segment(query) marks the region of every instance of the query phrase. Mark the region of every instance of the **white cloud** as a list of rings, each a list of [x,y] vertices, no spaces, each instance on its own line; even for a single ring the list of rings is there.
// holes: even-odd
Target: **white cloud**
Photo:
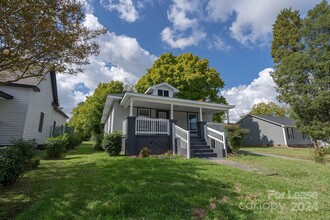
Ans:
[[[182,48],[183,48],[194,45],[194,46],[198,45],[198,43],[206,37],[206,33],[202,32],[203,31],[196,30],[189,36],[183,36],[183,33],[177,33],[179,32],[168,27],[167,27],[162,31],[161,36],[162,40],[166,42],[168,44],[173,48],[177,47]]]
[[[94,56],[90,57],[90,64],[85,66],[83,73],[79,73],[77,76],[65,74],[60,74],[57,76],[59,96],[61,105],[66,113],[70,115],[71,110],[80,102],[85,100],[86,95],[90,95],[100,82],[108,82],[112,80],[118,80],[127,83],[134,83],[146,72],[147,68],[150,68],[157,57],[151,54],[140,46],[136,39],[123,35],[116,35],[115,33],[107,32],[106,34],[95,39],[100,45],[100,52],[99,56]],[[100,27],[102,26],[94,15],[88,13],[84,24],[88,27]],[[90,90],[90,94],[84,94],[80,91],[76,91],[75,89],[78,84],[82,84]]]
[[[170,7],[167,13],[169,20],[173,27],[167,27],[162,30],[161,35],[162,40],[168,44],[173,48],[178,47],[183,48],[194,45],[196,46],[205,38],[207,34],[201,29],[195,14],[199,14],[200,8],[201,3],[197,0],[187,1],[189,0],[173,0],[173,4]]]
[[[220,92],[226,99],[229,104],[237,105],[234,110],[230,110],[230,121],[235,122],[240,119],[240,115],[248,113],[251,109],[253,105],[262,102],[272,102],[279,103],[276,99],[277,93],[275,89],[276,85],[273,80],[270,74],[273,70],[272,68],[268,68],[259,72],[259,77],[255,79],[248,85],[240,85],[227,90]]]
[[[208,49],[212,49],[213,48],[220,51],[227,51],[232,48],[231,47],[228,43],[227,45],[226,41],[223,38],[218,35],[213,35],[211,40],[208,42],[207,47]]]
[[[103,6],[104,7],[110,11],[112,11],[114,10],[118,12],[120,18],[128,22],[134,22],[139,18],[139,14],[134,5],[133,4],[132,0],[120,0],[116,1],[112,0],[108,0],[105,2],[106,1],[101,1],[101,3]],[[138,2],[138,7],[142,7],[144,5],[140,2]]]
[[[311,0],[307,1],[295,0],[279,0],[275,1],[253,0],[248,1],[244,0],[230,1],[232,0],[209,0],[206,6],[206,10],[209,17],[216,22],[224,22],[229,21],[231,25],[229,29],[233,38],[245,45],[257,44],[262,45],[267,44],[271,41],[272,24],[275,22],[277,15],[282,9],[291,7],[300,11],[304,15],[312,7],[320,1],[318,0]]]

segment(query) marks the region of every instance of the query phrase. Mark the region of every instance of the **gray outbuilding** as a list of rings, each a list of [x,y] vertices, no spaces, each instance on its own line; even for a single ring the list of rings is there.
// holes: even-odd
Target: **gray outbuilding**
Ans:
[[[307,146],[312,145],[312,139],[307,135],[302,133],[296,129],[295,124],[293,120],[287,117],[268,116],[260,115],[256,115],[248,114],[240,120],[237,123],[243,128],[249,129],[249,133],[245,137],[242,144],[249,146]]]

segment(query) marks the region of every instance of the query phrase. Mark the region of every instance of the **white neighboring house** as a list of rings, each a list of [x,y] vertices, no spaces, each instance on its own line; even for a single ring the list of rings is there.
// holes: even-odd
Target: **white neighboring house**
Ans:
[[[19,138],[28,139],[35,139],[39,145],[44,145],[46,138],[52,136],[56,129],[64,132],[68,116],[60,109],[59,105],[55,72],[50,71],[41,78],[34,77],[23,79],[13,83],[8,83],[4,85],[0,86],[0,146],[7,145],[11,145],[11,140]]]
[[[101,120],[105,125],[104,129],[105,133],[111,133],[117,131],[123,132],[123,145],[126,155],[137,155],[143,147],[148,147],[153,154],[160,154],[170,150],[176,153],[185,155],[189,158],[194,157],[226,157],[226,147],[223,123],[212,123],[214,113],[222,112],[227,113],[227,121],[228,119],[228,111],[235,107],[232,105],[228,105],[175,98],[175,94],[180,91],[167,83],[161,83],[148,88],[145,94],[141,94],[130,92],[123,94],[109,94],[107,97]]]

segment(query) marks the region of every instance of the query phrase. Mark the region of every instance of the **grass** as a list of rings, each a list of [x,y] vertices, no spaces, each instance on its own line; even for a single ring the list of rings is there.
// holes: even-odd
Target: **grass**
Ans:
[[[274,158],[268,159],[268,163],[257,156],[244,156],[232,158],[243,163],[256,163],[263,166],[270,171],[277,171],[278,175],[273,176],[240,170],[204,160],[196,159],[189,160],[181,158],[171,159],[116,157],[109,157],[105,152],[97,152],[93,150],[90,143],[85,143],[76,149],[71,151],[62,160],[42,160],[41,165],[38,169],[27,172],[14,187],[10,189],[0,188],[0,219],[118,219],[252,219],[295,219],[299,218],[314,219],[326,219],[329,215],[329,181],[330,172],[324,166],[312,163],[302,164],[298,161],[288,161]],[[306,191],[316,191],[318,195],[318,211],[310,211],[292,212],[289,208],[293,200],[285,199],[268,198],[268,190],[299,192]],[[286,208],[282,211],[276,210],[248,208],[250,204],[270,204],[271,202],[282,203]],[[291,170],[287,163],[297,164],[298,171],[295,164]],[[268,164],[279,164],[278,168],[274,165]]]
[[[313,160],[313,154],[314,148],[307,147],[303,148],[296,148],[276,147],[244,147],[246,148],[241,148],[241,150],[250,151],[259,153],[263,153],[277,155],[284,156],[301,159],[308,160]],[[326,158],[326,160],[329,164],[330,162],[330,155],[327,155]]]

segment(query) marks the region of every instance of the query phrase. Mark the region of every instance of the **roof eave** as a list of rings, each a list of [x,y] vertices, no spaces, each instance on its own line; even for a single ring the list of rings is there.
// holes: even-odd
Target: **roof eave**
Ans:
[[[195,101],[191,100],[174,98],[158,96],[152,96],[143,94],[131,93],[126,93],[122,99],[120,103],[121,106],[125,105],[129,98],[129,97],[136,98],[143,98],[156,101],[159,101],[171,104],[172,103],[181,106],[187,106],[194,105],[191,107],[202,107],[221,111],[225,111],[231,109],[235,107],[235,105],[228,105],[213,103]]]
[[[105,105],[104,103],[104,108],[102,113],[101,122],[101,123],[105,123],[108,116],[111,108],[112,108],[113,102],[117,100],[121,100],[123,98],[116,96],[114,96],[110,94],[108,96],[107,94]]]

